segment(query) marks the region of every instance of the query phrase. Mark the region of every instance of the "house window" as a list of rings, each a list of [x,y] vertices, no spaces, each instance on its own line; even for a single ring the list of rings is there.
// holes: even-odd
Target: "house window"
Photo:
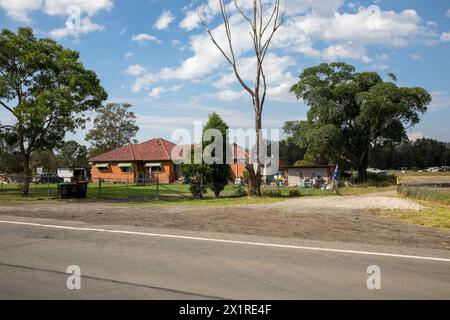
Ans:
[[[146,167],[149,173],[159,173],[163,172],[162,165],[162,163],[148,163],[147,162]]]
[[[118,165],[122,173],[132,173],[133,171],[133,164],[131,163],[121,163]]]
[[[110,172],[110,168],[108,164],[97,164],[96,167],[101,173],[108,173]]]
[[[162,167],[160,166],[156,167],[149,167],[148,169],[149,173],[158,173],[162,172]]]

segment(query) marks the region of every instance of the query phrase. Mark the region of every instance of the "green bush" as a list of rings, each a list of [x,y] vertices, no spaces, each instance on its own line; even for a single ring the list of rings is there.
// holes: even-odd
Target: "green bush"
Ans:
[[[300,190],[290,190],[289,193],[289,197],[293,198],[297,197],[301,197],[301,193]]]
[[[208,186],[204,185],[199,184],[201,183],[191,182],[189,187],[191,194],[195,197],[193,198],[199,199],[203,198],[203,195],[207,193],[207,187]]]
[[[247,170],[245,170],[243,176],[244,183],[247,185],[249,184],[250,178],[249,174]]]
[[[263,193],[263,196],[274,197],[282,197],[282,195],[279,191],[271,190],[265,190],[261,193]]]
[[[245,190],[242,185],[239,185],[238,189],[236,191],[236,197],[244,197],[248,195],[248,194]]]

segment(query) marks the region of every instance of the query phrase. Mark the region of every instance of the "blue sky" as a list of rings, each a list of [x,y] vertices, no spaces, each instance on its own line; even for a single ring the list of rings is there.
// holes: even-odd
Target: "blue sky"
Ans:
[[[144,141],[154,137],[171,138],[172,131],[178,128],[191,129],[195,120],[205,120],[210,112],[219,112],[232,128],[252,128],[253,117],[250,99],[235,82],[230,69],[198,24],[197,13],[200,1],[126,0],[0,0],[0,28],[15,29],[20,26],[31,26],[40,37],[53,37],[63,45],[78,50],[85,65],[97,73],[112,102],[130,102],[137,116],[140,129],[138,140]],[[354,65],[360,70],[374,70],[383,75],[394,71],[401,86],[422,86],[432,93],[434,100],[422,122],[410,132],[411,137],[428,137],[450,142],[450,2],[446,0],[345,1],[341,0],[288,0],[286,23],[276,37],[266,63],[269,85],[269,95],[264,114],[264,127],[280,129],[285,121],[305,119],[307,108],[289,93],[289,89],[304,68],[323,62],[344,61]],[[240,69],[248,83],[252,81],[252,59],[247,28],[236,12],[230,8],[231,22],[240,63]],[[201,10],[220,40],[222,35],[216,0],[205,1],[205,7]],[[80,21],[75,29],[66,27],[66,22],[75,23],[79,13]],[[84,132],[80,131],[74,137],[82,143]],[[245,9],[250,0],[239,0]],[[0,112],[0,117],[7,118],[6,114]]]

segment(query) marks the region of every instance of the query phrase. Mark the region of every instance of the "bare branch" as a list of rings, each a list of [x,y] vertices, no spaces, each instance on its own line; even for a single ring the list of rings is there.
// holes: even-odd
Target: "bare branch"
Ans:
[[[240,74],[237,67],[237,63],[232,42],[232,35],[225,3],[224,0],[220,0],[221,12],[224,23],[225,31],[227,37],[229,49],[230,49],[231,57],[227,55],[225,51],[218,43],[212,33],[208,25],[204,20],[198,12],[198,14],[201,23],[209,35],[214,45],[216,46],[232,67],[236,77],[243,88],[253,96],[255,95],[252,89],[245,83]]]
[[[237,0],[234,0],[234,3],[236,8],[244,18],[245,20],[249,22],[249,24],[253,27],[252,21],[251,20],[243,11],[239,6],[237,3]]]
[[[0,101],[0,105],[1,105],[6,109],[13,115],[15,116],[15,114],[12,108],[9,107],[4,103]]]

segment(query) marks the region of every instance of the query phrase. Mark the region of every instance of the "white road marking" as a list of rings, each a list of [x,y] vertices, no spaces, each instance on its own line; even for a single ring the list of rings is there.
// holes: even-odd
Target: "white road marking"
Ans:
[[[10,221],[0,221],[0,224],[19,225],[55,229],[56,229],[91,232],[96,232],[116,234],[133,235],[174,239],[183,240],[199,241],[220,243],[244,245],[275,248],[292,249],[310,251],[316,251],[337,253],[350,254],[388,257],[407,259],[423,260],[445,262],[450,262],[450,259],[431,257],[407,255],[386,253],[337,249],[301,246],[264,243],[231,240],[208,238],[174,235],[139,232],[118,230],[87,228],[52,225],[33,223]]]

